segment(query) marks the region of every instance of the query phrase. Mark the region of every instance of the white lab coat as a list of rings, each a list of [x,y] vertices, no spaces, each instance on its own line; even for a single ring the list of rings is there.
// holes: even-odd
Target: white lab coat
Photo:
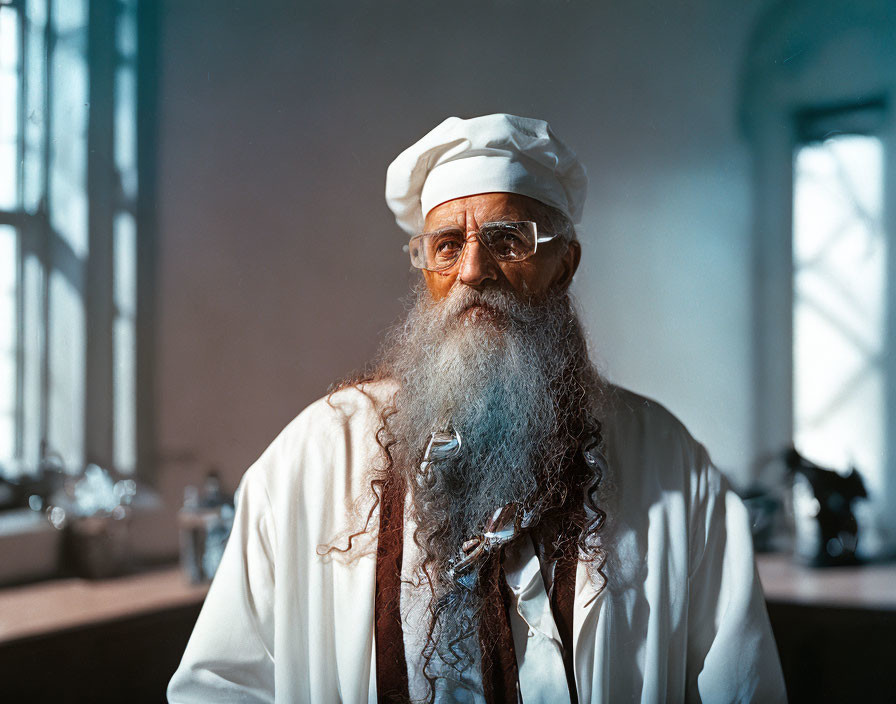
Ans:
[[[608,584],[600,591],[583,563],[578,566],[573,625],[575,675],[580,702],[763,702],[785,702],[783,678],[755,567],[745,508],[707,456],[678,420],[657,403],[614,386],[602,426],[609,469],[603,488],[608,521],[601,535],[610,557],[605,567]],[[353,551],[321,557],[317,548],[344,540],[359,519],[349,517],[349,508],[370,494],[368,470],[380,451],[373,438],[379,419],[370,398],[351,388],[311,405],[283,430],[242,479],[233,533],[181,663],[167,690],[170,702],[376,702],[374,620],[376,513],[371,522],[373,531],[355,540]],[[516,566],[507,572],[516,603],[511,618],[525,704],[556,699],[557,685],[565,693],[562,662],[550,616],[544,617],[543,587],[534,552],[524,544]],[[367,391],[382,398],[390,389],[374,384]]]

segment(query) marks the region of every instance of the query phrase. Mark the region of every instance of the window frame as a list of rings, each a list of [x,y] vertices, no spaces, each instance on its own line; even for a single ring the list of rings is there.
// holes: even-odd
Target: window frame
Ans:
[[[28,68],[26,0],[13,0],[4,4],[19,13],[19,93],[17,142],[18,166],[17,202],[13,210],[0,210],[0,224],[12,225],[17,231],[15,365],[15,421],[14,454],[25,472],[34,473],[33,459],[43,454],[48,431],[49,412],[48,389],[50,332],[48,287],[50,270],[61,272],[73,284],[83,302],[85,314],[84,348],[83,462],[115,468],[113,348],[115,327],[113,221],[122,210],[134,217],[135,238],[134,383],[134,464],[131,475],[153,485],[156,455],[156,428],[154,398],[155,279],[156,265],[155,179],[156,85],[158,8],[148,0],[84,0],[87,16],[86,33],[87,109],[85,182],[89,255],[82,261],[51,225],[48,206],[50,169],[51,102],[54,41],[52,25],[53,1],[46,1],[47,21],[43,36],[43,63],[41,74],[44,112],[41,153],[40,204],[34,211],[27,211],[23,197]],[[38,433],[42,448],[25,447],[25,297],[23,289],[25,260],[34,254],[42,272],[40,303],[40,387]],[[129,198],[125,193],[115,154],[116,72],[128,60],[133,69],[135,92],[133,135],[138,188]],[[115,31],[118,13],[132,11],[136,34],[136,54],[129,58],[120,53]],[[80,471],[84,466],[71,466],[68,471]]]

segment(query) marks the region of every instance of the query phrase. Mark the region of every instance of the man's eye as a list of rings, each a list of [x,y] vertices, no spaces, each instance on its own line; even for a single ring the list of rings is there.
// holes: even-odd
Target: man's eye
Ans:
[[[523,257],[527,253],[528,247],[526,240],[519,231],[511,227],[503,227],[490,233],[489,242],[491,249],[498,256],[503,259],[511,260]]]
[[[440,254],[445,255],[454,253],[460,250],[463,245],[461,241],[455,238],[444,238],[435,243],[435,251]]]

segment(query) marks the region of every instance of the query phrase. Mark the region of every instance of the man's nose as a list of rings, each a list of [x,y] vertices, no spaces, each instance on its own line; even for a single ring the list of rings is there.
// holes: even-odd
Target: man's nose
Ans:
[[[458,273],[458,279],[463,283],[471,287],[477,287],[490,280],[497,281],[498,277],[497,264],[486,247],[481,242],[475,234],[468,237],[461,256]]]

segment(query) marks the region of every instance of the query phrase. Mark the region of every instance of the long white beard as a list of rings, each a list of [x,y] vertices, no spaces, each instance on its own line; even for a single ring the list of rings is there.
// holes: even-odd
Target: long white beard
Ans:
[[[441,656],[451,642],[451,653],[472,652],[480,604],[475,590],[460,590],[450,577],[450,567],[465,540],[481,533],[485,521],[498,508],[514,502],[532,508],[536,524],[542,515],[551,513],[569,488],[569,462],[588,420],[599,415],[605,384],[590,362],[584,336],[567,294],[557,294],[536,302],[522,302],[511,293],[497,289],[477,291],[458,284],[443,301],[433,302],[422,286],[405,324],[393,333],[381,372],[399,381],[394,414],[387,419],[387,434],[392,440],[393,471],[401,473],[410,489],[418,542],[424,557],[423,568],[433,584],[433,598],[455,605],[442,613],[433,629],[433,648]],[[432,431],[450,429],[459,433],[462,448],[456,456],[435,465],[425,481],[420,481],[420,464]]]

